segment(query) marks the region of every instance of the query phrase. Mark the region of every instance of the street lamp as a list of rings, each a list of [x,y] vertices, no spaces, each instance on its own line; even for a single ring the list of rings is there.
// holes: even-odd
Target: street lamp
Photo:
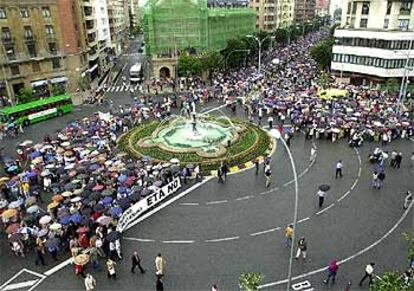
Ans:
[[[258,44],[259,50],[258,71],[259,75],[261,71],[261,48],[264,41],[270,38],[272,40],[276,39],[275,38],[274,36],[268,36],[261,40],[259,38],[252,35],[246,35],[247,38],[252,38],[256,40]]]
[[[285,141],[282,137],[280,131],[276,129],[272,129],[269,134],[276,139],[281,141],[287,152],[289,157],[294,177],[295,193],[295,202],[294,209],[293,226],[292,241],[291,245],[288,272],[288,279],[286,291],[290,291],[291,284],[292,278],[292,269],[294,252],[295,244],[296,231],[298,211],[298,180],[295,163],[291,152]]]

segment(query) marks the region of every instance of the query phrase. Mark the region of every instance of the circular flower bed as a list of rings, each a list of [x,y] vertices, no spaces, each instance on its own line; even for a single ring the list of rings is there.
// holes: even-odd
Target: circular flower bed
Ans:
[[[155,121],[151,121],[133,129],[121,137],[118,142],[119,147],[133,156],[137,158],[148,156],[157,161],[169,161],[174,158],[180,160],[181,165],[192,164],[199,164],[203,172],[205,172],[217,169],[222,161],[226,161],[230,167],[242,164],[269,153],[271,146],[271,140],[268,134],[257,126],[247,122],[236,120],[232,120],[233,124],[244,129],[237,133],[237,139],[232,140],[231,146],[226,147],[225,152],[220,151],[220,155],[213,155],[209,157],[205,155],[200,155],[195,151],[185,151],[181,152],[168,150],[164,147],[160,147],[155,143],[151,146],[146,145],[142,147],[142,142],[146,140],[156,132],[160,132],[160,129],[168,127],[169,122],[162,123]],[[227,122],[221,120],[216,122]]]

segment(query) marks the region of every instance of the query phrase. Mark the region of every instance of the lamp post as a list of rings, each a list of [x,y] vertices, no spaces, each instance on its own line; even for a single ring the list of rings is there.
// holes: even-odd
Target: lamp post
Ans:
[[[270,39],[274,40],[275,38],[274,36],[270,36],[263,38],[265,39],[260,40],[259,38],[252,35],[246,35],[246,37],[255,39],[257,41],[259,49],[258,64],[258,72],[260,75],[261,69],[261,48],[264,41],[270,38]]]
[[[276,139],[281,141],[287,152],[289,157],[294,177],[295,193],[294,215],[293,220],[293,226],[292,241],[291,245],[288,272],[288,279],[286,291],[290,291],[291,284],[292,278],[292,270],[294,251],[295,245],[296,231],[298,211],[298,180],[295,163],[291,152],[289,148],[286,143],[282,137],[280,132],[276,129],[272,129],[269,134]]]
[[[225,67],[227,70],[227,65],[228,59],[231,54],[235,52],[247,52],[248,55],[250,52],[250,50],[248,49],[235,49],[237,50],[233,50],[226,56],[225,61]]]

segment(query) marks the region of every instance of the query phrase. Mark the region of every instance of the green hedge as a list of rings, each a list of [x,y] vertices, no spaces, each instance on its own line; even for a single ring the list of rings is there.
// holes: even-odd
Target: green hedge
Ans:
[[[182,165],[189,164],[199,164],[204,172],[217,169],[223,159],[231,166],[239,165],[252,160],[260,156],[266,156],[270,147],[271,141],[267,133],[255,125],[237,120],[233,120],[234,123],[242,124],[248,129],[243,132],[238,140],[228,148],[225,156],[218,158],[204,158],[199,156],[195,153],[175,153],[164,150],[157,147],[143,148],[137,146],[139,140],[152,134],[160,124],[157,120],[142,125],[130,131],[119,139],[118,144],[121,149],[138,158],[145,156],[149,156],[157,160],[164,161],[168,161],[174,158],[179,159]]]

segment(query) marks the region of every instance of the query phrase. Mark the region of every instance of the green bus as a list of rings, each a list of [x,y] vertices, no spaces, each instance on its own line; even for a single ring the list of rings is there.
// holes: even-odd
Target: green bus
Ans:
[[[70,95],[64,94],[30,102],[13,106],[5,107],[0,110],[0,123],[7,123],[11,119],[13,119],[13,122],[18,125],[22,124],[26,126],[30,124],[42,121],[56,116],[60,116],[67,113],[71,112],[73,108],[72,100]]]

